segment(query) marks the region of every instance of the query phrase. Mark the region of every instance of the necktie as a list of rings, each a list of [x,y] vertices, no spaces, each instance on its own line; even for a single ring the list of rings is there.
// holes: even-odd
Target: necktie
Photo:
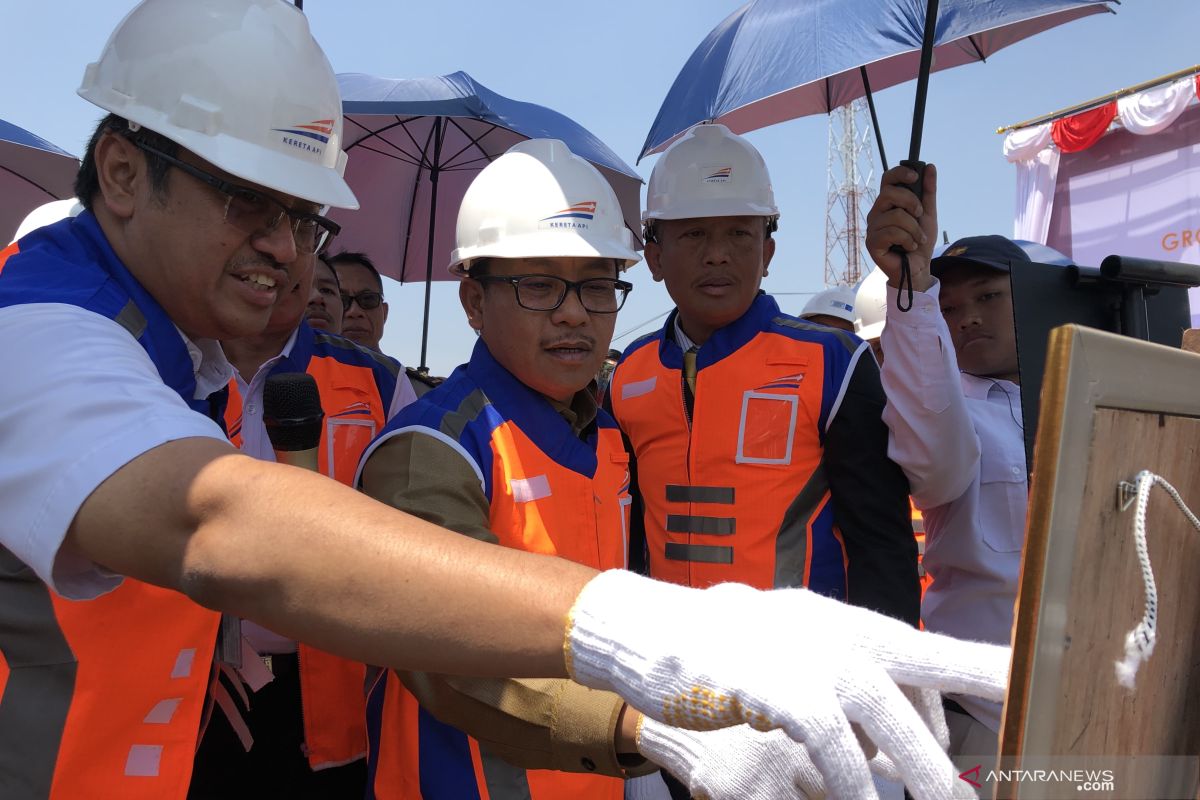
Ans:
[[[696,368],[696,360],[697,350],[694,346],[683,354],[684,374],[689,387],[693,395],[695,394]]]

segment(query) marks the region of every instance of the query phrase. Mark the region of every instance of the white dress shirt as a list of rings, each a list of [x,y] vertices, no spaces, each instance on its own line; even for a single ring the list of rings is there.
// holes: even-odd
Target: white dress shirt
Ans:
[[[118,586],[122,578],[106,571],[63,544],[66,532],[85,499],[105,480],[130,461],[167,442],[193,436],[227,440],[216,422],[192,410],[162,379],[147,353],[123,327],[101,315],[67,304],[41,303],[0,309],[0,434],[0,543],[64,597],[88,600]],[[188,342],[185,337],[197,382],[196,398],[202,398],[228,383],[232,370],[216,342]]]
[[[887,323],[882,334],[884,361],[880,372],[887,399],[883,417],[889,428],[889,455],[907,474],[915,504],[922,512],[927,536],[923,567],[934,578],[921,607],[926,629],[962,638],[1004,644],[1010,643],[1024,535],[1028,495],[1019,386],[1011,382],[960,373],[950,334],[940,311],[938,281],[925,292],[914,292],[912,309],[906,313],[896,310],[896,289],[888,287]],[[966,697],[955,698],[965,709],[994,731],[999,729],[1001,706]]]

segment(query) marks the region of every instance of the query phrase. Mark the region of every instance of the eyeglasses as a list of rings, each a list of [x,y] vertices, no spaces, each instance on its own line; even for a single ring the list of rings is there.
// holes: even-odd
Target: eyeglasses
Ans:
[[[353,303],[357,302],[360,308],[365,311],[376,309],[380,306],[384,298],[383,293],[367,290],[354,294],[341,293],[341,301],[345,312],[349,311]]]
[[[575,291],[584,309],[592,313],[616,313],[623,305],[633,285],[623,280],[607,278],[596,278],[575,282],[554,276],[542,275],[516,275],[512,276],[482,275],[472,279],[482,282],[503,282],[513,286],[518,304],[523,308],[534,311],[551,311],[559,308],[564,301],[569,290]]]
[[[130,137],[136,147],[161,159],[172,166],[226,195],[223,220],[248,234],[273,231],[286,215],[298,252],[306,254],[320,253],[340,231],[340,225],[321,215],[290,209],[274,197],[238,184],[223,180],[195,166],[165,153],[137,139]]]

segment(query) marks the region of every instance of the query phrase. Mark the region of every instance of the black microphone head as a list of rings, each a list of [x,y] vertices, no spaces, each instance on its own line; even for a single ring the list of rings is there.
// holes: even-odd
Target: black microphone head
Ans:
[[[317,385],[312,376],[305,373],[286,373],[269,376],[263,389],[263,413],[265,425],[274,450],[297,451],[317,448],[319,444],[324,414]]]

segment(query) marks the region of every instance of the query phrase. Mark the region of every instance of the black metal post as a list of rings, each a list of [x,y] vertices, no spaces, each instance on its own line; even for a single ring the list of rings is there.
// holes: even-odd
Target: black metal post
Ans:
[[[885,152],[880,126],[878,122],[873,96],[865,66],[860,66],[860,74],[873,126],[883,172],[888,171],[888,164]]]
[[[428,335],[435,236],[436,229],[437,201],[443,118],[438,116],[434,122],[434,154],[430,168],[431,194],[429,228],[427,248],[427,268],[424,301],[424,307],[421,350],[419,371],[428,372],[427,355]]]
[[[913,121],[908,159],[914,162],[919,161],[929,75],[931,69],[937,18],[939,5],[939,0],[928,0],[917,84]]]

